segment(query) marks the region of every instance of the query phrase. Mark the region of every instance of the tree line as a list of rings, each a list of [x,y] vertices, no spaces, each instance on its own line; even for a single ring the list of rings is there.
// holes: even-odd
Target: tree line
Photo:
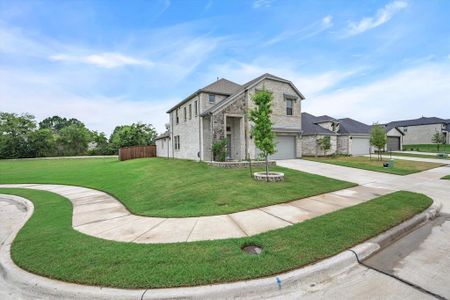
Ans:
[[[135,123],[128,125],[124,125],[116,126],[109,138],[103,133],[88,129],[84,123],[74,118],[66,118],[58,116],[49,117],[38,123],[33,115],[26,113],[20,114],[0,112],[0,159],[23,158],[61,156],[96,155],[104,155],[117,154],[119,148],[128,146],[147,145],[153,144],[157,134],[155,129],[151,124]]]

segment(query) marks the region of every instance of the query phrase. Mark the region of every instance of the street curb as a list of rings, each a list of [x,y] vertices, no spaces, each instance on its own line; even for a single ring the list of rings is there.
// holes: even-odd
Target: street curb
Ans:
[[[202,299],[217,298],[226,299],[248,297],[256,297],[264,293],[277,296],[282,289],[299,287],[308,284],[317,284],[328,280],[349,270],[357,265],[359,260],[365,259],[412,230],[437,216],[442,206],[435,201],[427,210],[377,236],[348,250],[342,252],[334,256],[296,270],[264,278],[221,284],[192,287],[160,289],[147,289],[131,290],[80,285],[51,279],[30,273],[16,266],[12,260],[10,254],[11,245],[17,234],[33,213],[34,207],[30,201],[21,197],[10,195],[1,196],[21,203],[27,210],[26,216],[21,223],[17,225],[13,232],[0,247],[0,273],[8,284],[32,294],[39,298],[48,298],[53,297],[61,299],[69,298],[78,299],[169,299]]]

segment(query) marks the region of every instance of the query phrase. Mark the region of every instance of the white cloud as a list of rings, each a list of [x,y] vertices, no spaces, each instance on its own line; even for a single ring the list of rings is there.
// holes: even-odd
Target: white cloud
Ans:
[[[407,2],[402,0],[398,0],[387,4],[382,8],[377,11],[375,16],[369,17],[365,17],[358,22],[350,22],[346,31],[343,36],[346,37],[357,35],[366,31],[372,29],[381,25],[389,21],[395,14],[404,9],[408,6]]]
[[[255,0],[253,3],[253,7],[256,8],[267,8],[271,6],[272,2],[272,0]]]
[[[317,94],[335,86],[342,81],[356,74],[360,70],[332,70],[320,73],[301,73],[291,67],[292,63],[280,61],[274,63],[270,66],[256,63],[248,64],[234,61],[224,64],[213,66],[210,73],[215,74],[220,77],[224,77],[238,83],[244,83],[252,79],[265,73],[268,73],[285,78],[293,82],[307,98]],[[277,67],[273,67],[273,65],[277,65]]]
[[[5,70],[0,70],[0,107],[2,111],[21,113],[28,112],[36,116],[37,120],[41,120],[47,117],[55,115],[77,118],[86,124],[88,128],[110,134],[115,126],[137,122],[152,123],[160,133],[164,131],[164,125],[168,120],[166,110],[177,102],[177,99],[149,99],[144,101],[140,99],[129,99],[125,97],[108,97],[92,94],[79,94],[72,92],[65,88],[55,79],[58,75],[41,75],[34,73],[30,74],[19,71]]]
[[[304,40],[305,39],[310,38],[332,27],[333,25],[333,17],[328,15],[317,21],[309,25],[298,30],[290,30],[284,31],[268,41],[264,43],[265,46],[269,46],[280,42],[285,40],[292,39]]]
[[[420,117],[423,115],[450,118],[450,84],[450,64],[425,64],[420,66],[402,71],[387,77],[366,84],[324,93],[308,98],[304,103],[304,110],[314,114],[327,114],[337,117],[351,117],[367,123],[379,122]]]
[[[48,58],[53,61],[72,62],[76,62],[95,65],[100,67],[107,68],[115,68],[130,65],[151,66],[155,64],[148,60],[138,59],[118,53],[100,53],[98,54],[94,54],[82,56],[62,54],[52,55]]]

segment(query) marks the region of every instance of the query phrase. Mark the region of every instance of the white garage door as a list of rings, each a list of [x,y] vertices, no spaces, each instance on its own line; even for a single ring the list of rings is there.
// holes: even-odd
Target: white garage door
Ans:
[[[295,136],[289,136],[277,135],[275,140],[276,144],[276,148],[277,152],[269,157],[271,159],[289,159],[296,158]]]
[[[369,138],[359,137],[352,137],[351,150],[351,155],[362,155],[369,154],[370,145]]]

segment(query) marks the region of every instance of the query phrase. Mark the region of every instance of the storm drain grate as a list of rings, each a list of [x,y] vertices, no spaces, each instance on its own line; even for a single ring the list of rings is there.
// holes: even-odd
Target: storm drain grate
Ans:
[[[244,247],[243,246],[242,250],[247,253],[253,255],[260,255],[262,251],[262,248],[256,245],[248,245]]]

